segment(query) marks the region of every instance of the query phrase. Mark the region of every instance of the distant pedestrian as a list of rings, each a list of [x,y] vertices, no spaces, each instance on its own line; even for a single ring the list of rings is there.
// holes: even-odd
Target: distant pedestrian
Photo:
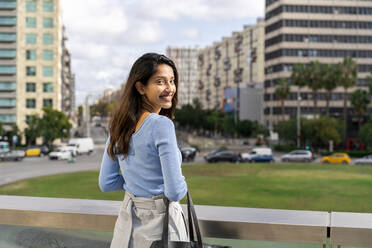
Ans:
[[[177,102],[178,74],[174,63],[166,56],[153,53],[147,53],[140,57],[133,65],[119,101],[118,107],[111,121],[109,135],[103,156],[99,178],[99,186],[103,192],[122,190],[126,191],[115,227],[111,248],[137,247],[142,248],[150,247],[153,242],[162,238],[162,229],[165,212],[164,197],[168,198],[170,202],[169,209],[169,234],[170,240],[178,241],[185,241],[189,240],[183,212],[178,201],[182,199],[187,192],[187,186],[181,170],[182,157],[177,144],[173,120]]]

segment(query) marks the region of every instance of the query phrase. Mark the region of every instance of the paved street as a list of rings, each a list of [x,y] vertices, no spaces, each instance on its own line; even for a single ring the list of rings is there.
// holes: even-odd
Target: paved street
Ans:
[[[91,170],[99,170],[102,156],[106,139],[106,135],[103,129],[104,128],[91,126],[91,133],[95,143],[95,151],[90,155],[84,155],[78,156],[75,163],[69,163],[66,161],[61,161],[51,160],[47,157],[26,157],[22,162],[0,162],[0,186],[24,179],[55,174]],[[193,162],[184,163],[183,166],[186,166],[192,164],[206,163],[203,157],[208,151],[203,151],[198,154]],[[281,153],[275,153],[274,155],[276,162],[280,162]],[[249,152],[241,148],[245,147],[240,147],[240,149],[236,148],[238,152]],[[313,162],[320,163],[320,156]]]
[[[37,177],[41,176],[61,173],[81,171],[90,170],[95,170],[100,168],[100,164],[103,151],[103,148],[98,148],[90,155],[84,155],[78,156],[75,163],[69,163],[66,161],[61,161],[51,160],[47,157],[26,157],[23,161],[19,162],[0,162],[0,185],[8,184],[9,183],[27,178]]]

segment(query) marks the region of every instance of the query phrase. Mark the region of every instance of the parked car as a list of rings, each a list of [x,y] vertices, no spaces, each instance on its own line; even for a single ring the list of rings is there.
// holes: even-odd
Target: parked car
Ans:
[[[227,150],[216,150],[204,156],[204,158],[208,163],[211,162],[241,162],[241,155],[237,153]]]
[[[251,158],[250,162],[275,162],[275,160],[273,156],[272,155],[268,155],[264,154],[265,155],[257,155]]]
[[[88,138],[74,138],[69,140],[68,145],[68,146],[72,146],[76,147],[77,154],[84,154],[84,153],[88,154],[88,155],[92,153],[94,149],[94,143],[92,138],[86,137]]]
[[[41,148],[40,147],[32,146],[31,147],[27,147],[25,151],[25,155],[28,156],[41,156],[43,155],[41,151]]]
[[[312,152],[308,150],[295,150],[288,153],[286,154],[281,157],[281,161],[284,162],[311,162],[314,158]]]
[[[355,164],[360,165],[372,165],[372,155],[367,155],[369,156],[365,156],[361,158],[355,160]]]
[[[13,151],[9,151],[0,153],[0,160],[3,161],[21,161],[25,157],[25,153],[24,151],[16,150],[11,150]]]
[[[271,156],[273,160],[272,152],[271,148],[254,148],[248,153],[243,153],[241,154],[242,160],[246,162],[250,162],[255,161],[260,159],[258,158],[262,158],[265,160],[270,158],[270,156]],[[257,159],[253,159],[254,157],[258,157]]]
[[[41,146],[30,146],[26,148],[25,153],[26,156],[43,156],[48,154],[49,150],[47,146],[43,145]]]
[[[193,161],[195,158],[197,151],[194,147],[184,147],[180,149],[182,156],[182,161],[188,162],[189,161]]]
[[[67,147],[59,147],[54,151],[50,153],[49,154],[49,159],[54,160],[66,160],[73,156],[71,149]]]
[[[332,155],[328,156],[323,156],[321,160],[321,163],[327,163],[344,164],[350,164],[351,162],[351,160],[348,154],[344,153],[333,153]]]

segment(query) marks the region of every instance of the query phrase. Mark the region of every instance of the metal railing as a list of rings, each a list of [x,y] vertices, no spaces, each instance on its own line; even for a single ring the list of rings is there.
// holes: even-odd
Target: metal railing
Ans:
[[[200,223],[203,237],[246,240],[253,240],[296,243],[318,244],[325,247],[329,238],[332,245],[339,247],[343,245],[366,246],[372,246],[372,214],[311,211],[283,210],[208,206],[199,206],[195,206]],[[93,200],[37,197],[0,196],[0,225],[23,226],[50,228],[75,229],[103,231],[112,231],[121,205],[120,201]]]

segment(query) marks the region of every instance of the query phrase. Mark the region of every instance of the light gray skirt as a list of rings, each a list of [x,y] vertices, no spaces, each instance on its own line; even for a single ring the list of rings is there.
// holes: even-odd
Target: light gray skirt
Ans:
[[[125,248],[130,247],[137,248],[149,248],[153,242],[162,238],[163,222],[166,209],[162,195],[151,198],[136,197],[128,192],[126,192],[115,226],[113,237],[110,248]],[[189,241],[185,218],[181,206],[178,202],[170,202],[169,209],[169,236],[171,241]]]

